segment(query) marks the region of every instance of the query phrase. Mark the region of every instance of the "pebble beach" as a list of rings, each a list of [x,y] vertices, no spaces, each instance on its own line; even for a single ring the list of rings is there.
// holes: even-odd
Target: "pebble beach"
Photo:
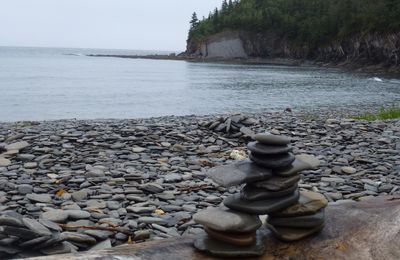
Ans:
[[[290,137],[294,154],[311,154],[320,160],[319,169],[302,171],[299,186],[302,190],[320,192],[330,202],[346,200],[362,200],[371,196],[388,195],[400,195],[400,120],[370,121],[351,119],[351,115],[362,113],[355,108],[339,110],[270,112],[266,113],[171,117],[124,120],[61,120],[55,121],[0,123],[0,258],[15,258],[104,249],[127,243],[134,243],[200,233],[203,229],[191,219],[195,213],[210,206],[218,206],[226,197],[237,192],[241,187],[223,188],[206,176],[207,169],[228,164],[248,157],[246,146],[255,133],[267,132]]]

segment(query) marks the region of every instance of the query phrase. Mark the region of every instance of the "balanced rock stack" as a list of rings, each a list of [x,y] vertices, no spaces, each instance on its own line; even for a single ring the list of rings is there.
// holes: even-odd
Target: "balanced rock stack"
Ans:
[[[253,138],[257,141],[248,143],[248,148],[251,152],[249,160],[240,161],[231,165],[213,168],[208,172],[208,176],[217,183],[225,187],[245,184],[239,193],[227,197],[224,201],[224,206],[217,208],[208,208],[194,215],[194,221],[204,226],[205,233],[195,239],[194,246],[198,249],[218,256],[231,257],[229,256],[244,257],[262,255],[265,249],[265,243],[266,229],[259,229],[262,223],[257,215],[268,215],[267,226],[277,238],[286,241],[295,241],[320,231],[324,224],[324,208],[327,204],[327,200],[320,194],[308,191],[299,191],[298,184],[300,177],[299,173],[304,170],[315,169],[319,164],[318,158],[305,154],[294,156],[291,152],[290,139],[286,137],[268,134],[258,134]]]

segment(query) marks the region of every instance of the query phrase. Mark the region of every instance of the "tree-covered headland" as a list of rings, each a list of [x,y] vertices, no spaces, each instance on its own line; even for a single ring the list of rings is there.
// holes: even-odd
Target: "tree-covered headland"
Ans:
[[[228,29],[252,32],[266,32],[273,33],[279,37],[287,39],[296,46],[311,49],[324,45],[333,41],[337,41],[356,34],[361,35],[371,33],[383,33],[400,32],[400,0],[244,0],[228,1],[224,0],[221,7],[211,12],[208,17],[203,17],[200,21],[194,13],[188,37],[189,42],[200,42],[209,36]]]

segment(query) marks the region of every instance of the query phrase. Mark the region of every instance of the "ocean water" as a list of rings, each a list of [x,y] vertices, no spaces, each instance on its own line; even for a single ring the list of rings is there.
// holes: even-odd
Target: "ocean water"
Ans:
[[[71,119],[137,118],[170,115],[204,114],[232,112],[254,112],[283,109],[289,107],[296,109],[308,109],[355,106],[365,107],[400,104],[400,79],[357,73],[350,73],[335,69],[262,65],[248,65],[205,63],[197,63],[182,61],[132,59],[89,57],[84,54],[149,54],[153,52],[109,50],[46,48],[26,48],[0,47],[0,121]]]

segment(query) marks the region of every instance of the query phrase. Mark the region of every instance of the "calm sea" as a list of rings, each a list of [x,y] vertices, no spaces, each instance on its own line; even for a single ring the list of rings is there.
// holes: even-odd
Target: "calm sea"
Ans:
[[[376,78],[372,75],[347,73],[339,70],[304,67],[294,67],[259,65],[241,65],[185,62],[181,61],[146,60],[88,57],[84,54],[147,54],[139,51],[44,48],[24,48],[0,47],[0,121],[63,119],[134,118],[169,115],[179,115],[236,112],[256,112],[268,110],[279,110],[287,107],[304,109],[324,107],[375,106],[400,103],[400,80],[386,77]]]

